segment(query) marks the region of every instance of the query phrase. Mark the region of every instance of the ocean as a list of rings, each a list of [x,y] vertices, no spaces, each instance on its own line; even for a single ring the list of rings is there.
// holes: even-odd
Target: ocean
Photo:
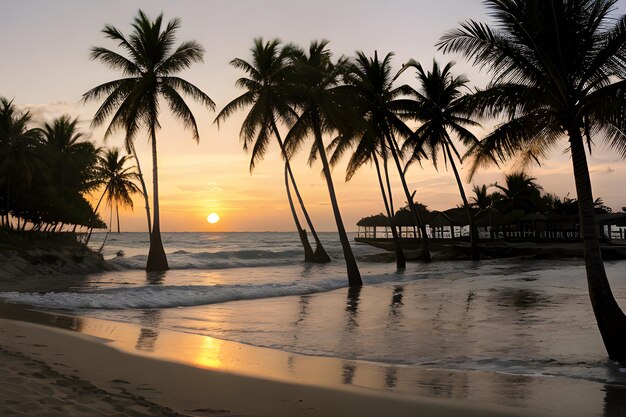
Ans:
[[[395,262],[381,262],[381,250],[362,244],[352,244],[364,281],[362,289],[348,289],[338,236],[333,233],[322,233],[321,238],[333,262],[325,265],[304,264],[298,236],[294,233],[163,233],[163,241],[171,270],[157,274],[144,272],[148,243],[146,233],[110,233],[102,254],[118,270],[89,275],[81,285],[60,292],[38,293],[0,292],[0,300],[30,305],[43,310],[61,311],[65,314],[136,324],[153,331],[153,336],[139,343],[158,343],[158,329],[210,336],[215,338],[306,355],[321,356],[407,367],[498,372],[507,374],[555,376],[626,385],[626,368],[607,359],[590,304],[582,259],[546,260],[515,258],[480,261],[434,261],[428,264],[409,262],[405,271],[396,273]],[[610,261],[605,264],[617,301],[626,309],[626,261]],[[94,249],[101,246],[105,234],[95,234],[90,244]]]

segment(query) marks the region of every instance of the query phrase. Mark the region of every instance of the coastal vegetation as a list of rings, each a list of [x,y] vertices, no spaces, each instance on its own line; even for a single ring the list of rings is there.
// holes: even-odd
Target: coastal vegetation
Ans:
[[[91,122],[94,127],[101,125],[111,118],[105,134],[105,139],[118,130],[124,131],[126,150],[135,156],[146,205],[147,216],[150,223],[148,196],[134,145],[137,133],[143,129],[147,130],[152,150],[153,201],[153,218],[150,234],[150,246],[146,267],[146,271],[163,271],[169,268],[161,237],[158,185],[157,134],[159,127],[160,103],[164,100],[175,117],[182,121],[185,127],[191,130],[193,139],[200,141],[196,119],[181,95],[187,95],[210,109],[216,107],[210,97],[194,85],[178,76],[179,72],[203,60],[204,48],[195,41],[186,41],[175,47],[176,33],[180,26],[180,19],[173,19],[163,27],[163,14],[152,20],[140,10],[132,25],[133,31],[128,37],[111,25],[104,26],[103,32],[107,38],[117,42],[119,47],[126,55],[101,47],[93,47],[91,55],[92,59],[100,61],[111,68],[122,72],[123,78],[107,82],[91,89],[82,96],[84,102],[104,99]]]
[[[20,110],[8,99],[0,97],[0,212],[1,224],[4,229],[19,231],[31,230],[40,232],[75,231],[78,227],[91,228],[102,228],[107,227],[92,208],[85,196],[97,188],[99,181],[96,165],[99,150],[77,130],[77,120],[64,115],[41,127],[33,127],[30,112]]]

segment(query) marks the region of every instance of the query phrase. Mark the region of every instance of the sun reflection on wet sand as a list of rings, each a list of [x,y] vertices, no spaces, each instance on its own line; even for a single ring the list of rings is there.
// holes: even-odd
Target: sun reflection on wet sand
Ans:
[[[220,353],[221,347],[223,343],[220,340],[209,337],[204,337],[204,344],[199,351],[199,354],[195,362],[197,366],[208,368],[219,369],[221,364]]]

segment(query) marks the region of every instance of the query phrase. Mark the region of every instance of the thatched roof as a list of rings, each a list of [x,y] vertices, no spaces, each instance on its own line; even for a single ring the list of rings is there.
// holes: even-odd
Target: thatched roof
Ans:
[[[404,208],[397,211],[394,217],[394,221],[397,226],[403,226],[407,227],[417,226],[410,209]],[[433,212],[424,210],[420,210],[418,207],[418,212],[423,223],[429,225],[439,212],[435,211]]]
[[[390,224],[389,220],[386,215],[380,214],[371,216],[363,218],[357,222],[357,226],[368,227],[380,227],[389,226]]]

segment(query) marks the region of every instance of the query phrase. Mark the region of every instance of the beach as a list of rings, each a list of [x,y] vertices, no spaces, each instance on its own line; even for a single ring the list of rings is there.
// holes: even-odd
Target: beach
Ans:
[[[587,299],[582,263],[578,259],[542,260],[519,258],[495,260],[421,263],[410,263],[404,273],[393,272],[393,264],[375,261],[378,249],[355,245],[366,285],[360,290],[348,289],[343,279],[339,245],[328,245],[333,264],[308,266],[295,262],[297,238],[291,234],[165,234],[172,270],[162,274],[147,274],[139,269],[145,257],[141,233],[114,236],[103,254],[114,270],[90,274],[46,276],[16,284],[4,282],[0,290],[0,354],[10,377],[3,384],[3,415],[132,415],[363,416],[517,416],[622,416],[626,407],[626,368],[607,359]],[[619,302],[626,298],[623,261],[610,261],[606,266]],[[18,394],[28,406],[22,409],[11,403]],[[38,384],[54,387],[52,393],[38,389]],[[125,257],[114,256],[119,249],[127,252]]]

